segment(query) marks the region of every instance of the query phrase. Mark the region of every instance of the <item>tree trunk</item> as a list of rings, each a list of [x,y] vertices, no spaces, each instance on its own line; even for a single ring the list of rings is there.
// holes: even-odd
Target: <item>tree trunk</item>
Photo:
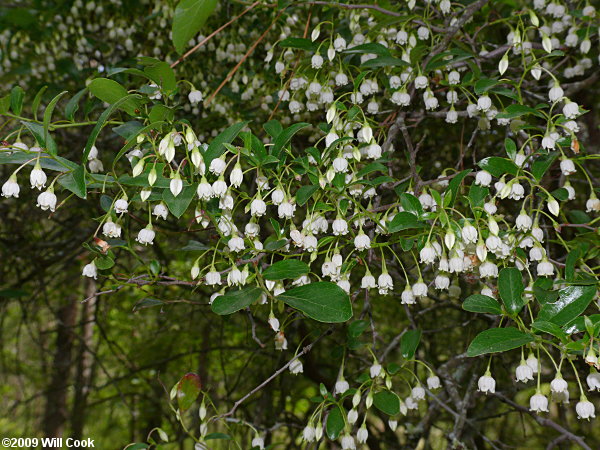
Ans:
[[[52,365],[51,380],[46,393],[46,404],[43,427],[45,436],[49,438],[57,437],[58,438],[63,436],[66,421],[68,416],[67,407],[67,392],[69,385],[70,373],[70,369],[72,361],[72,352],[74,336],[73,328],[75,324],[78,302],[72,299],[69,303],[59,309],[57,313],[57,330],[55,352]]]
[[[81,328],[77,370],[75,381],[75,391],[73,403],[71,423],[72,425],[73,438],[80,440],[83,436],[83,430],[85,423],[88,394],[92,385],[94,356],[91,350],[93,346],[94,336],[95,312],[98,298],[94,295],[96,291],[96,281],[90,278],[87,282],[86,297],[91,299],[82,305],[81,316]]]

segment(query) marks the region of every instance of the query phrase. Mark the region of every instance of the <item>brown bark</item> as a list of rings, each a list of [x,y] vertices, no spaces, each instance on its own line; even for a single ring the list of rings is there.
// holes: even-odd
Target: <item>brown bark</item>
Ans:
[[[57,313],[57,329],[55,351],[51,371],[51,379],[46,394],[46,405],[43,424],[44,435],[49,438],[63,436],[65,425],[68,417],[67,408],[67,395],[70,382],[73,343],[74,337],[73,328],[75,324],[78,306],[77,300],[70,300],[69,303],[60,308]]]
[[[94,339],[94,334],[95,314],[97,302],[97,297],[94,295],[96,291],[96,281],[89,278],[87,282],[86,297],[90,299],[82,305],[81,314],[81,327],[79,351],[78,356],[77,372],[75,378],[75,391],[72,410],[71,424],[74,439],[81,439],[83,436],[83,428],[85,424],[87,405],[87,399],[90,388],[92,385],[94,356],[91,351]]]

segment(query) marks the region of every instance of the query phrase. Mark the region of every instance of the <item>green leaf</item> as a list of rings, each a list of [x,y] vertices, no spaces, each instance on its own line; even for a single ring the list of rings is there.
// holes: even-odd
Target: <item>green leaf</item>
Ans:
[[[201,29],[204,24],[217,5],[217,0],[181,0],[177,5],[174,15],[172,27],[172,39],[175,47],[178,53],[182,54],[188,43]]]
[[[304,262],[297,259],[286,259],[288,260],[279,261],[268,267],[263,273],[263,277],[268,280],[274,281],[286,279],[294,279],[309,273],[310,270],[308,265]]]
[[[14,86],[11,91],[10,98],[11,109],[16,116],[20,115],[23,107],[23,102],[25,93],[23,89],[19,86]]]
[[[425,228],[428,226],[421,222],[419,222],[415,215],[409,212],[403,211],[396,214],[392,221],[388,225],[388,231],[392,233],[408,229],[419,228]]]
[[[9,111],[11,102],[11,95],[9,94],[0,99],[0,114],[5,114]]]
[[[37,120],[37,111],[41,102],[43,95],[46,91],[48,87],[47,85],[44,85],[37,93],[33,101],[31,109],[32,109],[33,115],[35,120]]]
[[[142,71],[157,85],[161,87],[166,92],[170,92],[176,90],[176,78],[173,70],[168,63],[150,57],[141,63],[147,64]]]
[[[478,96],[483,94],[495,86],[499,83],[498,80],[486,78],[483,78],[478,80],[475,84],[475,92]]]
[[[65,107],[65,116],[70,122],[74,121],[74,116],[77,111],[79,107],[79,102],[81,98],[85,95],[88,90],[86,87],[75,94],[69,101]]]
[[[561,339],[566,339],[567,335],[559,326],[553,323],[544,321],[537,320],[532,323],[532,328],[539,331],[550,334]]]
[[[280,41],[278,45],[284,48],[292,48],[304,50],[314,52],[318,49],[318,43],[313,43],[310,39],[302,38],[295,38],[291,37]]]
[[[34,137],[39,146],[47,150],[50,155],[57,156],[57,147],[56,143],[53,138],[49,134],[46,140],[44,137],[44,131],[43,126],[33,122],[21,121],[21,122],[31,133]]]
[[[377,409],[388,415],[393,416],[400,412],[400,400],[398,396],[393,392],[386,390],[375,393],[373,397],[373,403]]]
[[[538,315],[537,320],[550,322],[560,326],[566,325],[585,311],[593,299],[596,291],[596,285],[572,285],[564,288],[559,291],[559,298],[556,302],[544,304]]]
[[[534,340],[533,336],[525,333],[513,327],[495,328],[486,330],[478,334],[472,342],[467,350],[467,356],[472,357],[490,353],[503,352],[520,347]]]
[[[417,330],[410,330],[404,333],[401,338],[400,347],[401,353],[404,359],[413,359],[421,337],[421,330],[415,329]]]
[[[201,391],[201,381],[199,376],[194,373],[188,373],[180,379],[177,385],[177,400],[180,411],[185,411],[190,408],[197,398]]]
[[[136,94],[131,94],[121,98],[114,103],[109,106],[100,116],[95,126],[89,136],[84,151],[83,157],[82,161],[87,161],[89,153],[103,127],[105,126],[111,114],[118,108],[123,104],[135,98],[139,98],[140,96]]]
[[[538,278],[534,283],[533,287],[533,291],[534,295],[538,301],[543,304],[556,301],[558,297],[558,291],[552,290],[553,286],[553,280],[549,278]]]
[[[49,134],[49,127],[52,115],[57,103],[63,95],[64,95],[69,91],[63,91],[53,98],[47,106],[45,110],[43,119],[44,139],[47,142]]]
[[[312,196],[320,187],[317,185],[307,185],[309,186],[304,186],[299,189],[296,194],[296,204],[299,206],[303,206]]]
[[[508,157],[513,161],[517,152],[517,147],[516,142],[509,138],[505,138],[505,149]]]
[[[347,333],[350,338],[356,338],[360,336],[369,326],[370,325],[368,321],[366,320],[356,320],[349,325]]]
[[[284,130],[275,138],[273,146],[271,150],[271,154],[277,157],[281,154],[281,150],[288,144],[291,139],[297,132],[306,127],[310,126],[310,124],[302,122],[293,125],[289,127]]]
[[[262,294],[262,289],[255,287],[247,287],[243,289],[233,291],[229,291],[224,295],[216,297],[211,306],[213,312],[219,315],[229,315],[247,307],[259,299]]]
[[[172,121],[174,117],[174,110],[161,104],[157,104],[152,107],[148,117],[151,122],[160,122],[168,120],[168,121]]]
[[[196,185],[189,185],[184,187],[177,197],[174,197],[170,189],[165,189],[163,192],[162,197],[169,210],[175,217],[180,218],[185,212],[189,206],[196,192]]]
[[[485,199],[489,193],[489,188],[477,185],[473,183],[470,187],[468,197],[471,203],[472,209],[483,206]]]
[[[399,196],[401,205],[403,209],[407,212],[412,213],[418,217],[421,217],[423,214],[423,209],[421,204],[419,200],[413,195],[409,193],[401,193]]]
[[[575,248],[575,249],[568,253],[565,264],[565,279],[568,281],[574,281],[575,277],[575,265],[579,260],[581,256],[581,251],[579,247]]]
[[[275,298],[301,311],[311,318],[318,321],[328,323],[340,323],[349,320],[353,315],[351,303],[349,298],[345,291],[336,284],[331,282],[316,282],[293,288]]]
[[[213,139],[206,151],[204,155],[204,159],[207,170],[208,169],[212,160],[219,157],[224,152],[225,148],[224,143],[231,143],[248,123],[248,121],[244,121],[230,126]]]
[[[479,161],[478,166],[487,171],[491,174],[496,177],[500,177],[505,174],[517,175],[519,168],[515,165],[513,161],[504,158],[492,156]]]
[[[215,433],[210,433],[205,436],[204,435],[204,440],[230,440],[233,438],[229,435],[224,433],[218,432],[213,432]]]
[[[496,118],[503,119],[510,119],[518,117],[525,115],[532,114],[543,119],[544,117],[543,113],[531,107],[523,105],[515,104],[511,104],[505,108],[505,111],[497,115]]]
[[[399,58],[394,57],[386,55],[383,55],[376,58],[370,59],[361,64],[361,69],[372,69],[384,67],[405,67],[409,65],[407,62]]]
[[[326,432],[329,439],[334,440],[338,438],[345,425],[344,416],[342,411],[339,406],[334,406],[329,412],[326,423]]]
[[[80,198],[85,199],[86,197],[85,167],[82,165],[78,165],[75,169],[59,177],[57,181],[62,186],[72,192]]]
[[[445,206],[453,206],[455,202],[461,184],[464,179],[471,171],[471,169],[467,169],[457,174],[449,183],[444,200]]]
[[[523,298],[524,287],[521,273],[518,269],[513,267],[514,268],[504,268],[500,270],[498,278],[498,288],[499,294],[508,312],[512,315],[517,315],[525,303]]]
[[[532,164],[531,172],[535,177],[537,181],[540,181],[546,172],[556,159],[559,154],[558,150],[547,154],[540,155]]]
[[[343,53],[352,54],[375,54],[379,56],[386,57],[391,57],[390,50],[381,44],[377,43],[367,43],[345,49]]]
[[[106,270],[112,268],[114,265],[114,259],[109,256],[102,256],[95,259],[94,262],[96,266],[99,270]]]
[[[118,103],[118,107],[133,116],[136,115],[135,110],[140,108],[141,103],[139,99],[141,96],[129,95],[126,89],[120,84],[112,79],[104,78],[98,78],[93,80],[92,80],[88,86],[89,91],[95,96],[101,100],[112,105]],[[119,101],[124,99],[127,100],[119,102]]]
[[[189,240],[186,246],[183,247],[179,250],[184,251],[203,251],[212,249],[212,247],[195,240]]]
[[[267,251],[275,251],[283,247],[287,244],[287,239],[279,239],[281,240],[276,240],[270,241],[265,244],[264,249]]]
[[[502,311],[500,304],[493,298],[485,295],[475,294],[470,296],[464,301],[462,306],[464,310],[471,312],[481,313],[485,313],[501,315]]]

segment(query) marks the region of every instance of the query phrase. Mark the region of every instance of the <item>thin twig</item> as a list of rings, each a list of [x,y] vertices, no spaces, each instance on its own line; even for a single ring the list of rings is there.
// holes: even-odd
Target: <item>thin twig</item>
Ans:
[[[257,0],[245,10],[237,16],[233,18],[228,22],[217,29],[200,42],[174,62],[172,63],[170,67],[173,68],[183,61],[189,56],[196,51],[213,37],[221,31],[230,25],[251,10],[261,2]]]
[[[228,73],[226,77],[216,90],[211,94],[205,102],[203,106],[208,106],[221,89],[225,86],[237,71],[258,45],[266,36],[273,26],[277,21],[284,11],[285,10],[281,10],[275,18],[263,33],[252,45],[246,53],[231,71]]]

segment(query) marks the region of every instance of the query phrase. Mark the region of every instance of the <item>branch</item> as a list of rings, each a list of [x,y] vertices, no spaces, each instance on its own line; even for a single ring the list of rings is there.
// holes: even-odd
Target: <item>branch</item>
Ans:
[[[516,403],[500,393],[495,393],[494,395],[503,402],[511,406],[516,410],[528,414],[540,425],[551,428],[557,431],[573,442],[575,442],[585,450],[592,450],[590,446],[588,446],[583,438],[574,434],[549,418],[542,417],[531,411],[527,408]]]
[[[225,418],[233,415],[239,406],[254,394],[263,388],[267,385],[287,369],[293,362],[311,351],[314,345],[327,334],[331,333],[333,327],[331,327],[323,333],[314,341],[306,346],[297,354],[283,366],[244,396],[235,402],[232,408],[228,412],[212,418],[213,421]]]
[[[173,68],[176,66],[197,50],[217,34],[237,20],[251,10],[261,2],[257,0],[239,15],[235,17],[225,24],[217,29],[212,33],[191,49],[184,54],[169,67]]]

